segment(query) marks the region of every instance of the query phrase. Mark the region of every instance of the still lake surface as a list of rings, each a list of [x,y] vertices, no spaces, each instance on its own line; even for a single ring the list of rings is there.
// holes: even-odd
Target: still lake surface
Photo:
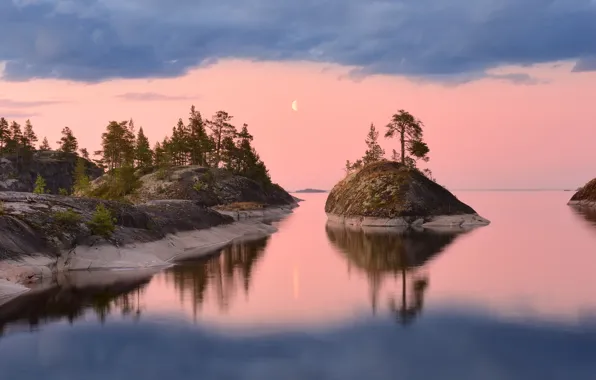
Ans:
[[[275,223],[280,231],[268,238],[223,249],[219,255],[174,266],[158,274],[132,277],[113,286],[85,290],[59,289],[0,307],[0,379],[51,379],[357,379],[596,379],[596,213],[582,214],[565,205],[572,192],[483,192],[461,191],[454,194],[491,221],[491,225],[461,234],[388,234],[327,227],[323,208],[327,194],[299,194],[305,200],[290,217]]]

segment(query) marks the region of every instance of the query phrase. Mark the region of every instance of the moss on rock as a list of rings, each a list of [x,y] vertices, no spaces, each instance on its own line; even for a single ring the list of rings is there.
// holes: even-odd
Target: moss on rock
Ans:
[[[460,201],[446,189],[428,178],[418,170],[406,167],[397,162],[389,161],[381,161],[369,165],[349,175],[337,184],[330,192],[325,205],[325,211],[330,214],[348,217],[372,217],[383,218],[414,217],[421,218],[440,215],[452,215],[477,214],[472,208]]]

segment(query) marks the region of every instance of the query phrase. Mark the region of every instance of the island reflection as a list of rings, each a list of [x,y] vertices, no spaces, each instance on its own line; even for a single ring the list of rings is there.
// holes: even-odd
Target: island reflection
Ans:
[[[193,317],[197,314],[206,300],[209,289],[217,303],[218,307],[222,312],[228,309],[233,298],[240,289],[246,294],[249,292],[253,271],[257,263],[263,256],[270,237],[266,237],[254,241],[235,243],[221,250],[218,254],[206,259],[186,261],[167,270],[164,275],[166,283],[172,284],[180,296],[180,300],[190,299],[193,306]]]
[[[89,314],[95,315],[100,323],[104,324],[108,316],[120,314],[125,317],[131,317],[135,322],[140,319],[144,306],[146,288],[159,269],[143,271],[106,271],[76,272],[65,274],[57,282],[46,288],[33,291],[8,302],[0,307],[0,336],[9,331],[21,330],[35,331],[41,325],[65,319],[71,324]],[[240,290],[247,294],[250,287],[253,269],[257,263],[263,256],[270,237],[265,237],[254,241],[234,243],[211,256],[191,261],[185,261],[165,271],[162,276],[168,284],[172,284],[179,294],[181,301],[190,299],[195,317],[210,293],[215,299],[220,311],[226,311],[235,295]]]
[[[406,325],[413,321],[422,311],[424,303],[424,294],[429,284],[429,277],[425,267],[430,260],[441,252],[459,236],[469,231],[464,229],[438,231],[422,230],[400,230],[392,228],[378,227],[360,227],[346,226],[331,222],[325,226],[328,239],[347,259],[350,271],[353,266],[366,274],[369,283],[372,312],[376,313],[380,288],[384,280],[388,278],[401,278],[401,290],[399,295],[390,297],[388,301],[388,307],[398,323]]]

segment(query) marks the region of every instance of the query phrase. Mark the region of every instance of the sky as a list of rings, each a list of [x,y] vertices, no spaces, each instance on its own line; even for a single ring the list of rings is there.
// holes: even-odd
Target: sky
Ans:
[[[64,125],[72,128],[82,147],[99,150],[100,136],[110,120],[134,119],[136,127],[142,126],[152,143],[170,133],[179,118],[187,119],[192,104],[207,118],[219,110],[230,112],[238,126],[248,123],[255,146],[268,167],[273,180],[289,190],[307,187],[330,189],[343,175],[344,162],[364,155],[364,140],[371,122],[383,133],[388,120],[401,108],[422,120],[431,158],[428,165],[439,183],[451,189],[524,188],[576,188],[596,176],[596,108],[593,103],[596,80],[596,2],[592,0],[475,0],[341,0],[285,2],[274,0],[0,0],[0,23],[9,33],[0,33],[0,116],[23,122],[29,118],[41,140],[45,135],[54,146]],[[388,157],[398,141],[380,138]],[[296,99],[298,112],[290,107]]]

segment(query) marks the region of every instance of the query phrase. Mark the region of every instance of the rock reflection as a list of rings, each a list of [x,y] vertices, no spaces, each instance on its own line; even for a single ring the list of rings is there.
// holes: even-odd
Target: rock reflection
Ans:
[[[221,250],[219,254],[206,259],[190,261],[174,266],[165,272],[165,279],[167,283],[172,283],[180,295],[181,303],[190,298],[195,318],[207,298],[209,290],[216,301],[219,309],[223,312],[227,311],[231,301],[240,288],[248,295],[252,273],[256,264],[261,259],[269,240],[269,236],[255,241],[235,243]]]
[[[576,214],[585,220],[591,225],[595,227],[596,227],[596,208],[592,207],[586,207],[572,206],[571,208],[573,209]]]
[[[436,256],[466,230],[424,231],[411,230],[403,231],[377,227],[355,227],[339,225],[331,222],[326,224],[326,231],[329,241],[348,259],[349,271],[353,266],[366,273],[370,286],[370,292],[372,311],[376,314],[379,294],[383,281],[388,278],[401,278],[401,290],[398,296],[389,297],[389,308],[398,322],[405,325],[410,323],[421,313],[424,302],[424,294],[429,282],[428,275],[424,267],[430,259]]]
[[[100,323],[104,323],[108,315],[119,313],[123,316],[129,316],[136,320],[140,318],[142,307],[141,301],[143,293],[153,274],[138,273],[113,274],[102,272],[97,274],[76,273],[71,276],[60,278],[58,283],[42,290],[34,290],[5,304],[0,307],[0,335],[7,331],[24,330],[34,331],[41,325],[65,318],[71,324],[82,317],[89,311],[93,311]],[[90,282],[88,277],[92,277]]]

